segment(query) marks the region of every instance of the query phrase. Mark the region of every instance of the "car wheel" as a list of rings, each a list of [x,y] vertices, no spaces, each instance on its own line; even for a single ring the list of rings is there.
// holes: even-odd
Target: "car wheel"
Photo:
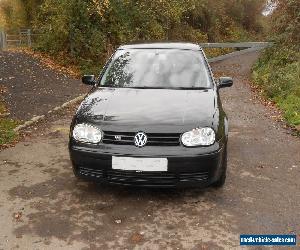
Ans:
[[[224,151],[222,163],[222,172],[220,178],[215,182],[213,184],[214,187],[219,188],[223,187],[225,183],[226,178],[227,162],[227,146],[226,144]]]

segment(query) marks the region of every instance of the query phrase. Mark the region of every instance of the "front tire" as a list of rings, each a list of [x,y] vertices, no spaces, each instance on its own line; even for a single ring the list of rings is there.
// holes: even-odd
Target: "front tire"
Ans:
[[[217,181],[213,183],[213,187],[218,188],[220,188],[224,186],[226,179],[227,163],[227,145],[226,143],[223,155],[222,164],[222,171],[221,175]]]

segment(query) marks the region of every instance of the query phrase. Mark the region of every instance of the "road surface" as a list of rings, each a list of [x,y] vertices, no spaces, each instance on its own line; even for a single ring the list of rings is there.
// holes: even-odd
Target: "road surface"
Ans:
[[[88,89],[77,80],[69,77],[65,74],[51,68],[51,63],[46,64],[35,58],[25,53],[18,51],[0,51],[0,89],[4,87],[6,91],[3,96],[7,107],[10,113],[9,117],[18,120],[28,120],[35,116],[46,114],[48,111],[79,95]]]
[[[77,180],[73,177],[67,149],[68,129],[71,117],[70,113],[45,123],[41,128],[37,127],[33,136],[25,139],[12,148],[6,149],[0,152],[0,249],[159,249],[239,249],[239,234],[300,234],[300,138],[288,134],[281,124],[270,118],[271,111],[254,98],[249,86],[249,73],[251,65],[257,58],[257,53],[251,53],[214,64],[213,68],[217,75],[233,75],[235,83],[232,88],[220,90],[224,106],[230,120],[228,159],[228,179],[223,189],[208,188],[203,190],[195,189],[175,190],[130,188],[98,185]]]

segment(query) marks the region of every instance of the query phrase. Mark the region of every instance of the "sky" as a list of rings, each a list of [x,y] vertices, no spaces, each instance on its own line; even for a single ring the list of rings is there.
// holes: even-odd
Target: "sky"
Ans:
[[[266,6],[263,11],[262,14],[266,16],[271,14],[274,10],[276,8],[277,4],[273,2],[272,4],[272,1],[268,0],[266,4]]]

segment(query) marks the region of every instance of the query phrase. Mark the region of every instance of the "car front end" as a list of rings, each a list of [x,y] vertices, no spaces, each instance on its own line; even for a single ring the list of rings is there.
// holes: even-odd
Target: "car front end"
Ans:
[[[150,187],[182,187],[191,186],[204,187],[217,182],[220,187],[224,183],[226,170],[226,150],[228,131],[227,119],[222,107],[217,88],[203,52],[198,46],[189,44],[151,44],[125,47],[118,49],[101,73],[99,78],[96,82],[93,76],[84,76],[83,82],[94,86],[92,90],[81,104],[72,122],[70,132],[69,150],[75,176],[91,180],[116,184]],[[226,79],[226,84],[230,85],[230,78]]]
[[[70,141],[70,155],[72,160],[74,173],[80,177],[96,181],[127,185],[132,185],[150,187],[180,187],[193,186],[204,187],[213,183],[219,178],[221,170],[222,158],[225,147],[225,137],[210,146],[200,147],[185,147],[180,140],[182,135],[179,133],[145,133],[147,137],[147,144],[143,147],[139,147],[134,144],[134,137],[139,133],[135,132],[103,131],[103,138],[101,143],[95,145],[77,141],[72,137]],[[152,159],[152,162],[144,162],[144,159]]]

